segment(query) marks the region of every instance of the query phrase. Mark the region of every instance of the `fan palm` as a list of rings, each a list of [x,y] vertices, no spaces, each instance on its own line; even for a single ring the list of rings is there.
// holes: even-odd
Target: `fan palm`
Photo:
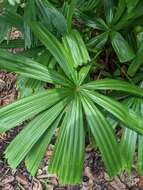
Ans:
[[[114,99],[107,96],[105,92],[109,90],[121,91],[133,94],[142,97],[143,93],[142,89],[121,80],[107,79],[89,81],[90,65],[90,58],[84,43],[78,31],[72,30],[62,38],[61,42],[41,24],[33,22],[30,27],[37,37],[55,58],[57,66],[61,69],[57,70],[50,69],[34,60],[26,57],[9,53],[5,50],[1,49],[0,54],[0,64],[1,68],[14,72],[23,76],[54,84],[54,88],[40,92],[28,97],[22,99],[0,109],[0,133],[6,132],[17,125],[28,119],[32,119],[29,123],[15,138],[8,147],[5,152],[6,157],[11,167],[15,169],[24,158],[28,170],[35,175],[41,161],[51,140],[56,128],[59,128],[59,132],[54,149],[54,152],[50,162],[48,170],[58,175],[61,183],[64,184],[70,183],[72,184],[79,183],[81,179],[84,160],[85,144],[85,136],[89,130],[91,135],[100,151],[108,172],[111,177],[116,175],[125,168],[126,162],[120,152],[119,144],[116,139],[113,128],[107,120],[105,116],[105,110],[113,115],[129,128],[143,135],[143,120],[134,112],[128,110],[127,106],[123,105]]]

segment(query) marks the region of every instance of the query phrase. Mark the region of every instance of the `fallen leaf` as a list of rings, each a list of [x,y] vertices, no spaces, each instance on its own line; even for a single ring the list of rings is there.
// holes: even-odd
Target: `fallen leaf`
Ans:
[[[93,186],[94,184],[92,179],[90,179],[87,183],[83,182],[82,183],[82,188],[80,189],[85,190],[93,190]]]
[[[81,189],[80,185],[68,185],[67,190],[80,190]]]
[[[38,169],[37,176],[39,176],[43,174],[43,171],[40,169]]]
[[[40,179],[52,178],[56,178],[58,177],[54,174],[48,174],[44,175],[38,175],[37,178]]]
[[[18,173],[16,177],[16,180],[23,186],[25,187],[23,188],[29,188],[28,182],[25,176],[24,176],[20,173]]]
[[[50,183],[55,186],[58,186],[58,182],[56,177],[54,177],[50,179]]]
[[[12,176],[7,176],[0,182],[0,186],[3,186],[10,183],[14,181],[14,177]]]
[[[47,185],[46,188],[48,190],[54,190],[54,186],[52,185]]]
[[[15,190],[13,186],[10,184],[5,184],[7,185],[3,186],[1,190]]]
[[[91,179],[94,180],[94,178],[92,174],[91,169],[90,167],[86,167],[84,171],[84,176],[86,176]]]
[[[39,181],[36,179],[33,180],[33,184],[32,187],[33,185],[32,190],[43,190],[42,186],[40,182],[41,181]]]
[[[139,187],[143,187],[143,177],[142,175],[139,179]]]
[[[124,184],[122,183],[118,177],[117,177],[109,184],[116,190],[125,190],[126,188]]]

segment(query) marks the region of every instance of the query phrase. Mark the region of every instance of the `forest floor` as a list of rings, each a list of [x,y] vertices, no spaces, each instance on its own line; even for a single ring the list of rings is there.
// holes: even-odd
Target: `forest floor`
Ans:
[[[99,151],[95,151],[89,146],[86,147],[86,152],[83,176],[81,184],[72,186],[60,186],[58,180],[57,176],[47,173],[48,163],[49,159],[53,151],[54,145],[50,144],[48,148],[42,164],[37,173],[36,177],[33,178],[27,171],[23,163],[18,167],[16,171],[13,171],[7,163],[6,159],[4,157],[4,152],[6,148],[9,144],[24,126],[24,124],[11,130],[4,134],[0,134],[0,190],[59,190],[116,190],[143,190],[143,177],[139,177],[134,168],[130,177],[125,173],[111,180],[108,175],[101,159]],[[13,102],[18,98],[18,92],[16,86],[16,76],[12,73],[8,73],[0,71],[0,106],[4,106]]]

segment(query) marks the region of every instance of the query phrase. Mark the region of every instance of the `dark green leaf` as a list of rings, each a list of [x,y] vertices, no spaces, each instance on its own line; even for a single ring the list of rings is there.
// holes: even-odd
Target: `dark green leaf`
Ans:
[[[67,25],[66,20],[62,14],[63,13],[61,13],[47,0],[41,0],[43,1],[36,0],[36,4],[39,10],[41,15],[42,15],[41,20],[42,24],[44,22],[48,28],[51,32],[54,32],[55,28],[57,30],[55,31],[63,35],[65,32],[66,34],[67,29]]]
[[[94,45],[97,49],[101,49],[106,43],[108,39],[109,35],[109,33],[108,32],[104,32],[104,33],[98,35],[91,39],[87,42],[87,46],[92,47],[94,47]]]
[[[111,32],[111,39],[112,45],[121,63],[128,62],[126,61],[131,61],[135,56],[135,55],[132,49],[129,45],[127,41],[125,40],[121,34],[115,31],[113,32]]]
[[[143,43],[141,43],[139,49],[137,51],[136,57],[134,58],[130,65],[128,69],[128,74],[133,77],[136,73],[137,71],[143,63]]]
[[[134,11],[134,9],[138,3],[140,1],[138,0],[126,0],[127,8],[128,8],[128,12]]]
[[[84,22],[84,24],[85,24],[90,27],[92,27],[92,28],[101,30],[106,31],[108,30],[108,27],[105,22],[102,18],[91,18],[84,13],[82,13],[82,12],[78,10],[77,12],[76,10],[76,15],[80,20]]]
[[[111,24],[110,23],[112,22],[113,18],[113,0],[103,0],[104,5],[104,9],[107,23]]]

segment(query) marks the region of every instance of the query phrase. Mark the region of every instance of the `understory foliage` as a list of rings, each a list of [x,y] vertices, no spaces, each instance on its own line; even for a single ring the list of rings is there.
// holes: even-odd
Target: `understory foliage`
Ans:
[[[143,4],[142,0],[73,0],[33,0],[29,1],[11,0],[6,1],[1,1],[0,6],[0,69],[16,73],[18,79],[17,83],[20,93],[20,98],[15,102],[7,106],[1,107],[0,112],[0,133],[4,133],[9,130],[26,121],[28,123],[9,145],[4,153],[11,168],[16,169],[19,164],[24,160],[28,171],[35,176],[49,144],[54,141],[55,145],[53,154],[49,162],[48,171],[57,174],[61,184],[75,184],[81,181],[83,170],[86,141],[87,138],[91,146],[100,151],[104,163],[110,177],[113,177],[125,170],[130,173],[133,165],[135,152],[138,156],[136,165],[139,173],[143,175],[143,73]],[[21,33],[21,37],[15,40],[11,39],[10,34],[13,27],[17,28]],[[23,48],[24,51],[13,54],[7,50],[14,48]]]

